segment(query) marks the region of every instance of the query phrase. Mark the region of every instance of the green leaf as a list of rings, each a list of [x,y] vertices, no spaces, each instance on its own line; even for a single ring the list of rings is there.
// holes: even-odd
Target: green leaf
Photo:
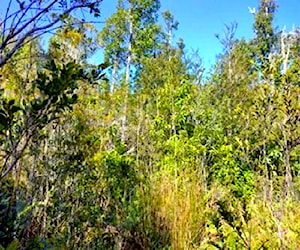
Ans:
[[[16,238],[14,241],[10,243],[6,249],[7,250],[15,250],[19,249],[19,245],[20,245],[18,240]]]

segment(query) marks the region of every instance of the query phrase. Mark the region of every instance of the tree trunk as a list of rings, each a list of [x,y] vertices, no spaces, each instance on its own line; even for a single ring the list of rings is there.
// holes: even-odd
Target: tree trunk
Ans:
[[[114,61],[112,76],[110,88],[110,93],[114,93],[115,87],[117,85],[118,77],[117,78],[118,68],[119,68],[117,60]]]
[[[285,185],[284,190],[285,188],[285,193],[287,196],[290,192],[291,187],[292,183],[292,175],[291,171],[290,160],[291,148],[288,142],[287,141],[285,147],[284,151],[285,169]]]
[[[131,79],[130,74],[130,70],[132,62],[132,49],[133,29],[133,24],[131,15],[132,11],[132,3],[130,3],[129,14],[128,18],[129,26],[129,36],[128,51],[128,55],[126,64],[125,81],[124,92],[125,90],[124,96],[123,115],[122,114],[121,125],[121,138],[122,142],[125,142],[127,138],[127,120],[128,100],[128,96],[130,88],[130,81]]]

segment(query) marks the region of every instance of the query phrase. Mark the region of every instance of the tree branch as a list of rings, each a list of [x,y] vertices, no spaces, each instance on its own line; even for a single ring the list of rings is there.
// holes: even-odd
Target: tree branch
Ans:
[[[49,21],[49,23],[44,25],[37,25],[45,13],[49,12],[52,7],[58,2],[58,0],[54,0],[44,8],[39,8],[40,10],[39,12],[18,28],[22,22],[23,18],[31,7],[34,1],[25,9],[15,25],[13,23],[6,38],[4,39],[5,34],[3,34],[3,40],[0,44],[0,51],[1,55],[0,60],[0,68],[4,66],[7,62],[16,52],[19,49],[25,44],[27,40],[33,36],[36,37],[46,33],[51,28],[61,21],[61,16],[69,14],[76,9],[88,8],[92,8],[93,3],[89,2],[77,4],[65,10],[60,14],[53,21]],[[14,40],[17,39],[16,43],[9,50],[5,55],[2,55],[3,51],[8,48],[8,45],[11,44],[11,40]],[[27,28],[34,23],[34,25],[30,30],[26,31]],[[99,3],[103,0],[96,0],[95,3]],[[16,12],[15,17],[21,12],[22,11]],[[5,24],[7,20],[4,20],[4,24]],[[21,36],[17,38],[20,34]]]

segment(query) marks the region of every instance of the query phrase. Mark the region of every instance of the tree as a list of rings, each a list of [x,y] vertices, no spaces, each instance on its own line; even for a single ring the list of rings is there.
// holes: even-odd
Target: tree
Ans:
[[[96,16],[100,15],[99,5],[102,0],[91,1],[89,0],[65,1],[54,0],[48,1],[41,1],[37,0],[29,1],[26,0],[22,2],[17,0],[9,0],[7,3],[5,15],[0,22],[0,28],[1,32],[0,39],[0,68],[7,63],[7,62],[16,52],[20,48],[27,42],[53,30],[57,29],[73,11],[80,9],[87,9]],[[80,22],[85,22],[85,20],[81,20]]]
[[[160,6],[160,2],[156,0],[146,1],[135,0],[135,1],[120,0],[118,3],[117,12],[112,15],[106,22],[105,26],[99,35],[100,42],[105,50],[105,61],[114,67],[112,76],[113,80],[111,84],[116,84],[116,76],[120,70],[125,74],[124,80],[124,84],[128,86],[131,84],[131,74],[132,66],[136,67],[136,71],[140,61],[143,56],[152,56],[154,51],[157,47],[157,43],[159,28],[156,22],[157,20],[157,12]]]
[[[166,51],[170,51],[172,46],[173,32],[173,31],[178,29],[179,22],[175,20],[173,15],[168,11],[164,11],[166,12],[163,12],[163,17],[165,24],[166,28],[165,26],[165,47]]]
[[[97,48],[97,45],[95,37],[96,35],[96,28],[90,23],[83,23],[76,21],[76,18],[70,17],[62,27],[58,28],[53,36],[49,39],[48,57],[52,58],[58,63],[67,63],[71,61],[75,61],[77,63],[83,65],[87,65],[87,59],[91,57],[95,52]]]
[[[157,45],[156,42],[159,29],[156,23],[157,17],[157,12],[160,6],[160,2],[157,0],[145,1],[136,0],[132,1],[119,0],[117,10],[107,21],[106,25],[101,33],[99,34],[101,43],[105,48],[105,59],[108,64],[112,65],[113,69],[111,86],[111,90],[114,90],[117,78],[118,72],[124,73],[123,83],[124,93],[124,98],[123,109],[121,118],[122,130],[121,128],[122,140],[125,142],[126,138],[128,95],[132,86],[131,78],[132,71],[137,71],[142,57],[152,55]]]
[[[255,16],[255,21],[253,26],[256,36],[253,40],[254,51],[256,58],[258,64],[261,68],[263,76],[267,78],[269,67],[269,55],[273,52],[275,47],[276,47],[277,37],[274,30],[273,25],[274,15],[277,9],[277,5],[275,0],[260,0],[260,4],[259,7],[258,12]]]

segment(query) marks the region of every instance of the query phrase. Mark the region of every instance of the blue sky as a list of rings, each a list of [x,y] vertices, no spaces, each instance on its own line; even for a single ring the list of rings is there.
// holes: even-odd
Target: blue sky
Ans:
[[[216,55],[222,51],[219,41],[216,39],[215,34],[222,34],[224,31],[224,25],[229,24],[235,21],[239,24],[236,35],[238,38],[245,37],[247,40],[253,36],[253,32],[252,28],[254,16],[249,12],[248,7],[253,7],[257,8],[260,0],[183,0],[161,0],[161,8],[160,12],[167,10],[171,11],[175,17],[179,22],[179,27],[174,40],[179,38],[183,38],[185,42],[187,52],[194,50],[198,50],[199,54],[203,60],[206,70],[214,63]],[[275,17],[275,24],[281,30],[285,25],[287,30],[291,30],[293,26],[300,27],[300,0],[277,0],[279,7]],[[101,7],[101,14],[100,21],[104,21],[108,17],[114,12],[116,8],[117,0],[103,0]],[[0,13],[3,16],[5,8],[9,0],[0,0],[0,6],[1,4]],[[98,63],[102,61],[101,51],[90,60]],[[101,24],[97,27],[101,30]],[[46,36],[45,41],[50,36]]]
[[[177,38],[182,37],[185,42],[187,51],[197,50],[202,58],[205,66],[207,68],[214,63],[216,55],[222,51],[219,41],[216,39],[215,34],[222,34],[224,31],[224,25],[229,24],[235,21],[239,24],[236,35],[238,38],[245,37],[247,40],[253,36],[252,24],[253,26],[253,15],[249,12],[248,7],[253,7],[257,8],[260,0],[229,0],[231,1],[222,0],[161,0],[161,13],[165,10],[170,10],[179,22],[179,27],[176,33]],[[292,29],[293,25],[300,26],[300,0],[277,0],[279,7],[275,19],[275,25],[282,29],[285,25],[288,30]],[[102,19],[104,19],[114,12],[117,0],[103,0],[101,9],[102,13]]]

